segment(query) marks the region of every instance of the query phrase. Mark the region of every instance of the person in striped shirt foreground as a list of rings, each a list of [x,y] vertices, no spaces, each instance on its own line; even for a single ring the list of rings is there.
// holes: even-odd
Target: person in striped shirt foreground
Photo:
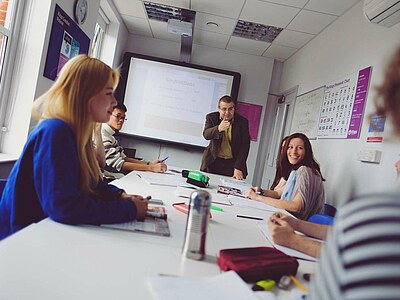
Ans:
[[[310,298],[319,300],[332,299],[360,299],[364,300],[379,299],[400,299],[400,187],[398,182],[395,187],[387,192],[377,193],[353,198],[339,209],[334,225],[328,234],[327,243],[321,252],[320,261],[316,268],[316,272],[310,290]],[[393,124],[393,133],[400,137],[400,47],[394,55],[386,71],[383,83],[377,89],[378,98],[376,99],[377,115],[390,119]],[[275,238],[283,239],[284,234],[289,241],[294,232],[286,215],[272,215],[268,225],[272,234],[275,231]],[[327,232],[318,232],[322,238]],[[293,247],[299,249],[299,244]],[[315,251],[314,256],[319,255]]]

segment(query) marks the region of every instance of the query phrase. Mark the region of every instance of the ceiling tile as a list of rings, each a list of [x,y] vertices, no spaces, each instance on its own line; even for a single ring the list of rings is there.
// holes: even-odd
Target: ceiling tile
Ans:
[[[203,12],[231,18],[237,19],[244,4],[245,0],[191,0],[191,9],[199,12]]]
[[[196,13],[195,24],[195,28],[199,28],[203,30],[224,34],[231,35],[233,31],[236,24],[236,20],[234,19],[226,18],[214,15],[198,12]],[[220,25],[218,26],[220,27],[211,27],[206,24],[210,21],[214,22]]]
[[[334,21],[337,17],[335,16],[306,10],[302,10],[287,27],[287,29],[309,33],[313,34],[317,34],[321,32],[324,28]]]
[[[283,61],[306,44],[349,9],[362,0],[155,0],[151,1],[145,0],[113,0],[130,34],[142,35],[181,43],[181,36],[167,32],[167,23],[153,20],[149,21],[143,3],[145,1],[172,7],[188,9],[196,11],[196,16],[193,41],[197,44],[223,49],[227,49],[239,52],[270,57]],[[272,44],[258,40],[252,40],[237,36],[232,36],[239,18],[242,22],[258,23],[262,25],[284,28],[278,35]],[[243,35],[253,31],[242,26]],[[211,21],[221,26],[215,27],[205,25]]]
[[[284,29],[278,36],[274,41],[273,43],[278,45],[291,47],[296,48],[300,48],[310,41],[310,40],[315,36],[311,34],[294,31]]]
[[[170,6],[172,6],[180,8],[190,9],[190,0],[150,0],[152,1],[146,0],[142,0],[148,2],[158,3]]]
[[[143,2],[139,0],[114,0],[114,2],[119,12],[133,17],[146,18],[147,16],[146,12],[145,11]]]
[[[296,48],[289,47],[277,45],[273,43],[263,54],[262,56],[270,57],[274,58],[278,58],[282,60],[286,60],[287,59],[295,53],[298,49]]]
[[[147,19],[139,18],[125,15],[121,15],[129,32],[130,33],[134,34],[139,33],[143,33],[147,35],[145,36],[152,36],[149,23]]]
[[[267,25],[271,25],[279,27],[285,28],[300,10],[300,9],[261,1],[253,0],[247,0],[241,14],[239,18],[246,21],[250,21]]]
[[[225,49],[228,43],[230,36],[231,35],[226,35],[197,29],[194,32],[194,43],[211,47]]]
[[[270,2],[283,5],[291,6],[299,8],[303,8],[304,6],[308,1],[309,0],[260,0],[263,1]]]
[[[358,2],[361,0],[310,0],[306,5],[304,8],[307,9],[325,13],[334,14],[332,15],[340,16]]]
[[[232,50],[238,52],[250,54],[255,55],[262,55],[262,54],[270,45],[270,43],[253,40],[238,37],[232,36],[229,41],[228,44],[227,48],[228,50]]]
[[[167,40],[176,42],[180,42],[181,40],[181,36],[177,34],[169,33],[167,30],[167,23],[161,21],[149,20],[150,25],[152,33],[155,38]]]

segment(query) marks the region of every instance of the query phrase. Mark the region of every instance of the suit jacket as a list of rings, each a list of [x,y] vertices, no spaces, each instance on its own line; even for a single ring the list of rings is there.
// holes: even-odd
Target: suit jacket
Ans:
[[[232,124],[231,139],[231,143],[232,155],[235,162],[234,164],[234,168],[241,170],[245,178],[247,175],[247,167],[246,163],[250,146],[250,140],[248,120],[235,112],[234,116],[234,120]],[[208,166],[214,162],[220,149],[222,141],[222,135],[218,130],[218,126],[221,122],[220,119],[219,112],[214,112],[207,114],[203,135],[206,140],[210,140],[210,143],[204,151],[202,161],[201,170],[207,172]]]

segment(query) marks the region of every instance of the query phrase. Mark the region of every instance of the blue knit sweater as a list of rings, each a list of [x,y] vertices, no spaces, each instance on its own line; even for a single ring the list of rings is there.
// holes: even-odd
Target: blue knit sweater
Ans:
[[[98,197],[88,196],[80,190],[80,166],[75,135],[70,126],[64,121],[57,119],[48,119],[41,122],[31,133],[20,157],[11,172],[1,197],[0,206],[0,240],[17,231],[33,223],[48,217],[58,222],[69,224],[101,224],[127,222],[136,218],[136,206],[132,201],[118,200],[121,189],[100,181],[97,188]]]

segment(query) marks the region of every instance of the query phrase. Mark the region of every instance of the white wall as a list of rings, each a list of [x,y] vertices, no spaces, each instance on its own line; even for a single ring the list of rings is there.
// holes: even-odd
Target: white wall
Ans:
[[[383,27],[370,23],[364,18],[362,10],[362,0],[360,2],[292,57],[284,63],[280,88],[281,92],[299,84],[298,95],[339,79],[346,75],[353,73],[367,66],[373,66],[372,76],[360,138],[355,140],[340,139],[328,140],[321,139],[312,142],[316,158],[320,163],[323,174],[327,180],[325,185],[327,197],[327,202],[339,205],[352,194],[359,194],[388,188],[395,180],[394,162],[399,159],[400,147],[388,142],[382,144],[374,145],[365,142],[368,128],[368,121],[367,116],[374,111],[373,99],[374,95],[373,87],[380,83],[387,59],[400,44],[400,23],[391,28]],[[383,150],[382,162],[378,165],[363,163],[357,160],[357,155],[360,150],[370,148]]]
[[[241,80],[238,100],[265,106],[273,68],[273,59],[257,56],[250,55],[204,46],[194,44],[191,59],[191,63],[235,71],[241,73]],[[160,156],[169,155],[168,164],[178,166],[198,169],[200,167],[202,152],[198,151],[162,145],[154,144],[131,140],[124,139],[123,143],[128,145],[137,149],[137,156],[149,160],[157,158],[160,152]],[[180,48],[179,43],[139,36],[135,35],[131,35],[126,48],[126,52],[133,52],[175,60],[179,60]],[[258,140],[255,142],[251,142],[251,146],[247,162],[249,171],[248,181],[251,182],[253,178],[258,150],[260,144],[262,123],[261,121]],[[263,109],[262,121],[265,113]]]

